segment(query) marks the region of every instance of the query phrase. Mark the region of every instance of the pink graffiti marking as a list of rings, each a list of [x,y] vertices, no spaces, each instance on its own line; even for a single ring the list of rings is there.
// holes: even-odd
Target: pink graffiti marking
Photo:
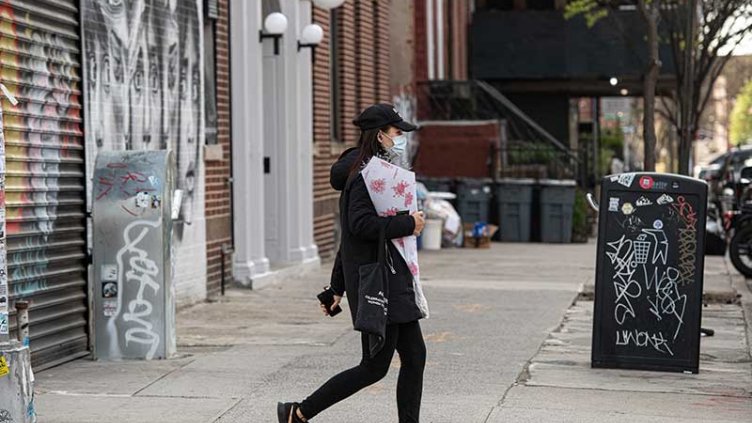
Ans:
[[[677,212],[679,216],[685,223],[687,227],[694,227],[697,220],[696,213],[691,204],[687,202],[684,196],[679,196],[676,203],[673,203],[672,206]]]
[[[131,181],[136,181],[134,182],[142,183],[147,181],[147,177],[141,173],[139,172],[129,172],[125,175],[121,177],[121,181],[124,185],[125,184]]]
[[[121,208],[133,216],[135,216],[137,217],[138,215],[123,205],[121,205]]]

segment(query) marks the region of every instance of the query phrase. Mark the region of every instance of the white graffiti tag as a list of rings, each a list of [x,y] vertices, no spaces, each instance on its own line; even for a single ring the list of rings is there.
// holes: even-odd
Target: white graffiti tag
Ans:
[[[679,284],[680,274],[679,270],[673,267],[667,267],[659,277],[659,268],[653,268],[653,274],[649,275],[648,270],[645,266],[643,269],[648,294],[646,298],[650,305],[649,310],[660,322],[664,316],[675,317],[677,325],[673,339],[676,340],[684,322],[683,320],[687,302],[687,296],[679,291]],[[651,289],[654,289],[651,296]]]
[[[607,255],[614,266],[613,284],[616,295],[614,313],[614,318],[619,325],[623,324],[628,316],[635,317],[635,312],[631,300],[639,297],[642,293],[642,289],[639,283],[633,278],[636,268],[634,261],[633,241],[628,239],[623,235],[620,239],[614,242],[607,243]]]
[[[124,246],[118,252],[116,258],[119,271],[119,283],[123,293],[125,284],[137,284],[138,289],[134,298],[128,302],[127,310],[123,315],[123,321],[133,323],[137,326],[128,328],[125,333],[126,346],[131,342],[148,346],[148,350],[145,357],[148,360],[153,358],[160,344],[160,335],[153,330],[154,325],[150,318],[153,310],[153,306],[149,298],[159,292],[160,286],[155,280],[160,270],[156,262],[148,257],[148,252],[137,246],[149,233],[150,229],[161,227],[161,221],[151,221],[139,220],[131,223],[126,227],[123,233]],[[119,315],[120,305],[119,303],[116,315]],[[127,264],[123,263],[127,258]]]
[[[652,334],[646,331],[632,330],[616,330],[616,345],[621,346],[633,345],[639,347],[650,347],[659,352],[673,356],[674,355],[662,333],[660,332]]]

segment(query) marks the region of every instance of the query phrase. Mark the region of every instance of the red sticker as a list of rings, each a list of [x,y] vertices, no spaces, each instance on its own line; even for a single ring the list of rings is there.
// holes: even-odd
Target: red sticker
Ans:
[[[654,184],[654,179],[653,181],[652,177],[647,176],[643,176],[642,178],[641,176],[639,183],[642,188],[647,190],[652,188]]]

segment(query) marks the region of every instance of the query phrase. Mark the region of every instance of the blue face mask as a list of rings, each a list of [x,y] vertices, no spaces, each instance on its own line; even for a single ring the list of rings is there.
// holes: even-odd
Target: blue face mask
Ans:
[[[406,150],[407,144],[407,140],[406,135],[403,134],[395,137],[391,137],[387,134],[383,134],[392,140],[394,144],[389,150],[392,153],[399,156],[403,156]]]

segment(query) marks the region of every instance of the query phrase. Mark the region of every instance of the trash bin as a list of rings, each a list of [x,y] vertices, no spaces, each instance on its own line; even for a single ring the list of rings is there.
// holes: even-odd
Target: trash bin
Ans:
[[[420,177],[417,181],[424,184],[426,188],[429,192],[454,192],[454,186],[452,178],[440,177]]]
[[[426,250],[440,250],[441,248],[442,239],[443,221],[439,219],[426,219],[424,229],[422,233],[422,247]]]
[[[572,221],[576,182],[573,180],[540,180],[540,229],[541,241],[549,243],[567,243],[571,242],[572,229]]]
[[[502,179],[496,183],[496,201],[497,205],[500,230],[500,241],[525,242],[529,242],[531,237],[531,208],[533,197],[534,179]]]
[[[491,197],[491,187],[492,181],[489,179],[459,179],[456,186],[457,190],[457,200],[456,198],[457,211],[464,222],[468,223],[483,222],[488,222],[489,218],[489,208]]]

